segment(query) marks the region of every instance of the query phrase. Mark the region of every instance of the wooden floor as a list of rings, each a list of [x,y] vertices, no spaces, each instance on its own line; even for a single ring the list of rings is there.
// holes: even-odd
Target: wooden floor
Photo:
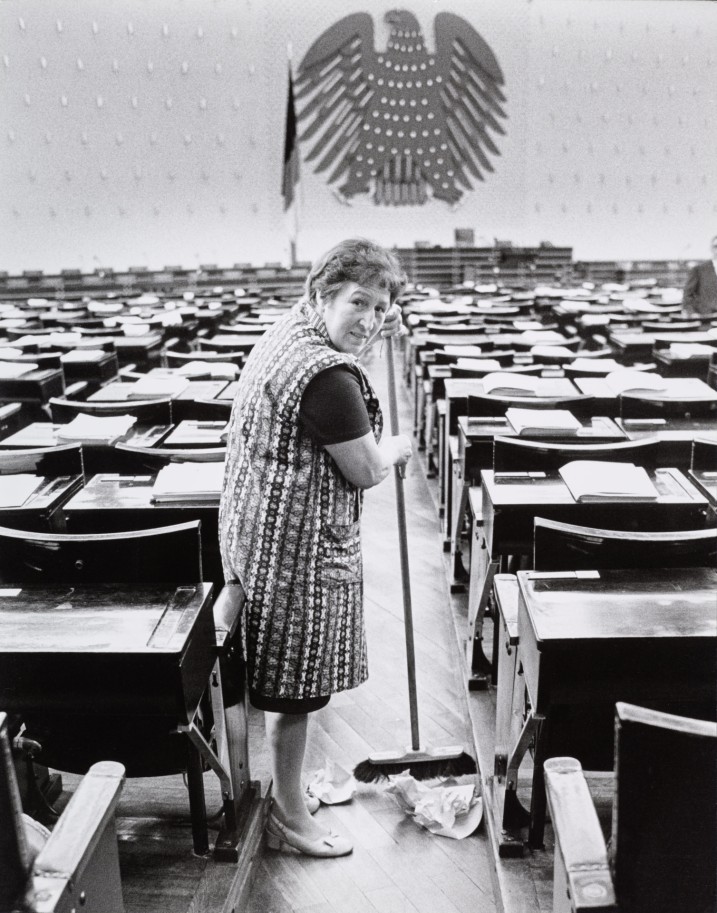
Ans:
[[[320,808],[318,819],[353,838],[353,855],[328,861],[259,848],[251,892],[235,913],[359,913],[490,913],[498,909],[493,890],[495,874],[485,824],[462,842],[432,835],[405,816],[386,793],[384,785],[359,785],[357,795],[346,805]],[[393,478],[367,493],[363,526],[366,617],[370,680],[357,690],[334,696],[326,709],[312,715],[306,765],[307,776],[325,765],[327,757],[350,769],[373,750],[403,748],[410,743],[405,667],[405,647]],[[245,896],[235,881],[235,866],[192,856],[186,793],[180,777],[127,781],[119,809],[120,857],[127,913],[192,913],[235,910],[231,897]],[[450,598],[434,493],[425,477],[422,458],[413,459],[405,484],[416,644],[421,735],[424,745],[462,744],[467,753],[477,755],[454,622],[463,610],[460,599]],[[250,713],[251,777],[260,781],[264,795],[269,785],[261,713]],[[387,408],[385,358],[378,351],[367,365],[382,403]],[[213,773],[206,774],[207,808],[219,810],[220,797]],[[410,431],[408,398],[399,391],[402,430]],[[479,775],[463,779],[480,785]]]

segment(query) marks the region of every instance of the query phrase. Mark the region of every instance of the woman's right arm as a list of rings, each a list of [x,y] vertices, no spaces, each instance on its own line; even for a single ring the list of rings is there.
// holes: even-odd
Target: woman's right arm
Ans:
[[[412,455],[412,446],[410,438],[406,435],[386,436],[377,444],[373,433],[369,432],[361,437],[341,443],[323,445],[346,479],[358,488],[367,489],[375,486],[385,479],[393,465],[404,466]]]

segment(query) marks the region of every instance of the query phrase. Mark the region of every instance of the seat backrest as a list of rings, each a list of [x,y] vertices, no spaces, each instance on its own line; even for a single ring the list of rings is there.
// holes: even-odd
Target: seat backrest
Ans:
[[[134,472],[149,471],[154,472],[171,463],[190,462],[196,463],[209,462],[223,462],[226,457],[226,447],[185,448],[145,448],[119,442],[115,446],[113,452],[116,458],[114,464],[118,467],[118,471]]]
[[[51,477],[66,475],[83,475],[83,460],[82,445],[78,443],[72,443],[43,448],[21,449],[0,449],[0,475],[20,473],[33,473],[40,476]]]
[[[612,530],[580,526],[536,517],[534,521],[534,569],[542,571],[567,570],[584,570],[616,568],[685,567],[714,567],[717,563],[717,529],[658,532],[654,531],[641,532]]]
[[[172,583],[177,584],[202,582],[200,520],[196,520],[174,525],[119,533],[59,534],[31,532],[0,527],[0,583],[17,584],[38,582],[71,584],[88,583]]]
[[[697,438],[693,442],[691,468],[695,470],[708,470],[717,471],[717,441]]]
[[[619,908],[626,913],[710,913],[717,908],[717,829],[715,818],[717,803],[717,724],[649,710],[629,704],[617,703],[616,710],[615,788],[610,856]]]
[[[138,423],[145,424],[168,424],[172,422],[171,409],[171,400],[167,398],[161,398],[112,402],[92,402],[69,400],[54,397],[49,400],[52,421],[58,423],[67,423],[79,415],[84,414],[101,417],[123,415],[130,415],[135,417]]]
[[[603,444],[576,444],[554,443],[496,436],[494,440],[494,471],[547,471],[556,470],[572,460],[594,460],[632,463],[649,468],[656,466],[659,442],[655,437],[633,442],[629,441]]]

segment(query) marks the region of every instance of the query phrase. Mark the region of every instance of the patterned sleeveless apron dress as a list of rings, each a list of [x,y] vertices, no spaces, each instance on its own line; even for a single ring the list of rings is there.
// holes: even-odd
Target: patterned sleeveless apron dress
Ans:
[[[320,697],[359,686],[367,677],[360,526],[363,492],[346,480],[326,450],[312,441],[299,424],[300,399],[308,383],[318,372],[343,363],[357,370],[373,433],[378,441],[383,427],[380,406],[366,374],[353,356],[337,351],[331,343],[322,317],[303,300],[268,330],[252,350],[241,373],[230,421],[225,475],[219,515],[220,545],[225,578],[239,580],[246,594],[242,620],[242,643],[249,687],[265,697],[296,699]]]

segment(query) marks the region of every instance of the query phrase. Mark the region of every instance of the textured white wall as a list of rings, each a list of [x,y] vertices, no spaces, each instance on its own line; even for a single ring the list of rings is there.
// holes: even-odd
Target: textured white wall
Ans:
[[[0,5],[0,268],[8,270],[180,265],[287,262],[289,247],[280,194],[286,83],[286,48],[291,41],[295,65],[319,33],[349,11],[372,12],[379,47],[387,40],[381,20],[391,3],[366,0],[357,5],[269,0],[56,0],[3,0]],[[695,0],[454,0],[451,4],[414,0],[406,5],[418,18],[430,48],[433,44],[433,17],[444,8],[468,19],[494,50],[504,73],[508,117],[493,175],[466,193],[456,211],[440,201],[410,208],[378,207],[364,199],[345,207],[307,164],[302,165],[300,259],[310,259],[339,237],[359,232],[402,247],[419,240],[450,246],[455,226],[474,228],[477,243],[491,243],[494,237],[528,245],[543,240],[573,245],[576,257],[586,259],[702,258],[717,226],[717,4]]]

